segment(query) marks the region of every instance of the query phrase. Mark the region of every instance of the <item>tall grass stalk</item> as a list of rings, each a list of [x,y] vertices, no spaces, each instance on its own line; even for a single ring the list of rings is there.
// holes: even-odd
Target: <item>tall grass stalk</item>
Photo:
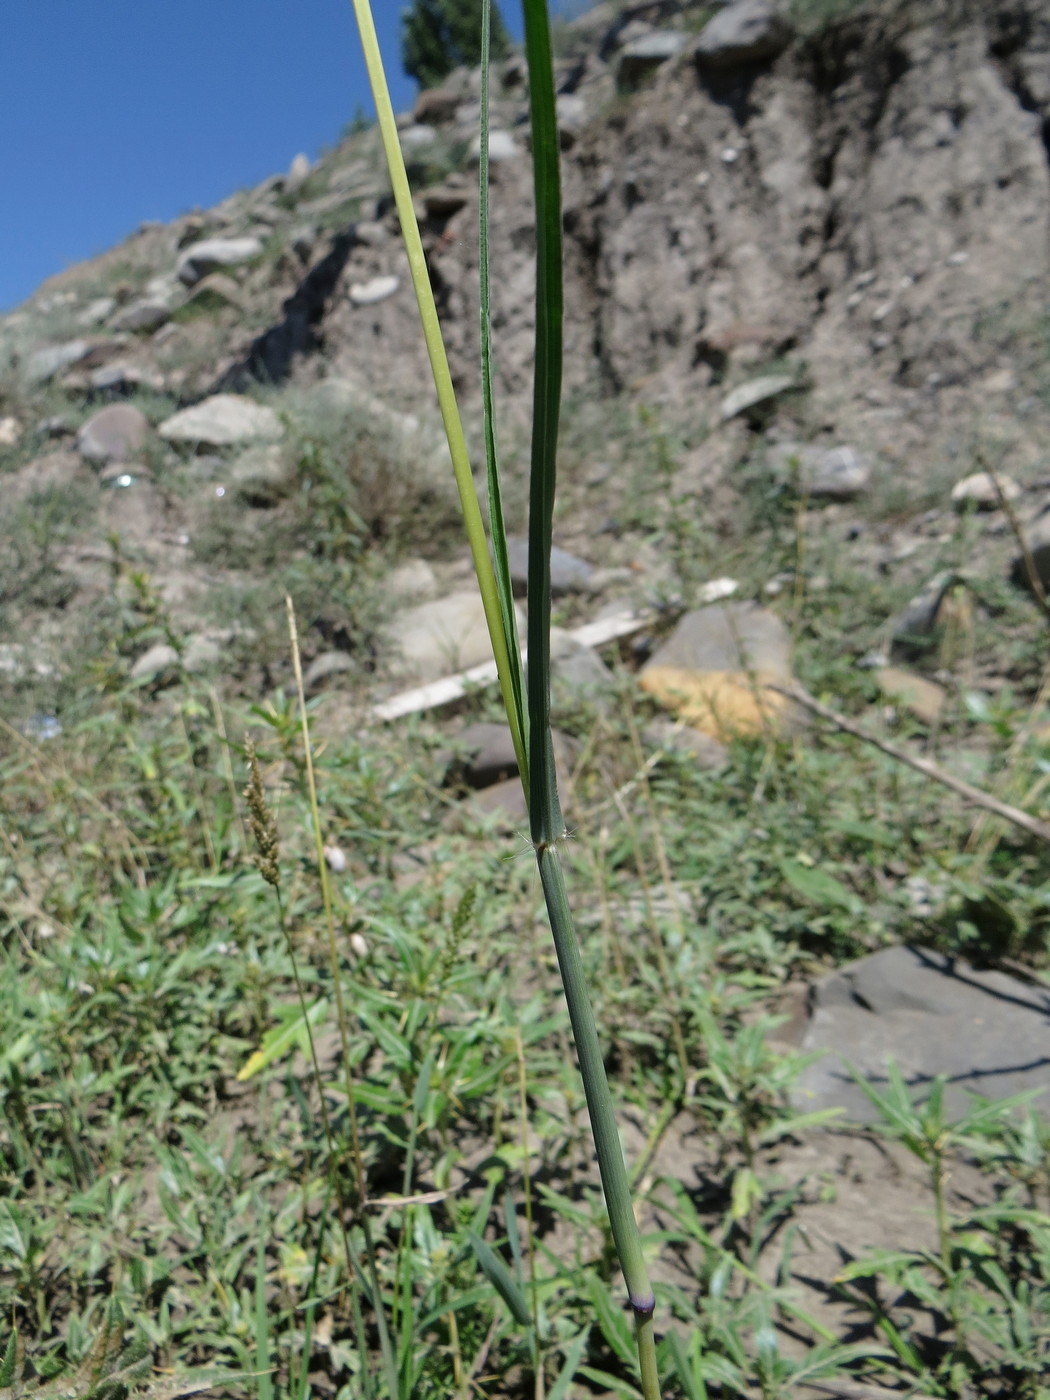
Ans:
[[[523,0],[526,57],[528,61],[537,240],[536,327],[530,491],[527,712],[523,711],[517,645],[507,618],[514,610],[504,569],[494,572],[474,486],[373,21],[368,0],[353,0],[395,199],[453,463],[507,713],[529,809],[530,829],[577,1050],[611,1228],[634,1315],[642,1390],[646,1400],[659,1400],[653,1317],[655,1301],[646,1268],[608,1082],[569,903],[558,845],[566,834],[559,799],[550,726],[550,563],[561,391],[563,310],[559,152],[549,14],[545,0]],[[483,273],[482,339],[487,452],[491,478],[496,478],[487,272]],[[506,548],[499,507],[490,524],[497,559]],[[487,259],[487,166],[482,143],[482,198],[485,216],[482,251]]]

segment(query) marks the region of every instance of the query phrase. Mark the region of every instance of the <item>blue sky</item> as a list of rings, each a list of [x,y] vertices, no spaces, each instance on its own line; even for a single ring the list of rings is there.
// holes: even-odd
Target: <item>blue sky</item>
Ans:
[[[299,150],[312,156],[335,142],[359,105],[371,116],[372,109],[349,0],[4,0],[0,39],[0,311],[22,302],[49,275],[116,244],[145,219],[168,220],[196,205],[207,208],[233,191],[286,168]],[[415,88],[401,73],[398,40],[401,0],[372,0],[396,109],[410,105]],[[520,33],[517,0],[506,0],[501,9],[511,30]]]

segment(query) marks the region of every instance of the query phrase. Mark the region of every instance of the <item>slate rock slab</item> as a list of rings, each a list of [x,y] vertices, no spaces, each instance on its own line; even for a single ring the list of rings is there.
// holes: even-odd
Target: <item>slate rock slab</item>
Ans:
[[[872,1122],[878,1113],[851,1079],[848,1063],[879,1087],[885,1087],[887,1064],[892,1058],[913,1090],[921,1092],[938,1074],[947,1076],[946,1113],[958,1117],[969,1107],[967,1089],[996,1101],[1027,1089],[1047,1089],[1050,1084],[1050,992],[998,971],[978,971],[964,961],[923,949],[902,946],[885,950],[840,969],[815,984],[811,991],[811,1015],[800,1046],[804,1052],[823,1050],[829,1052],[804,1072],[792,1093],[795,1105],[808,1110],[840,1106],[852,1122]]]

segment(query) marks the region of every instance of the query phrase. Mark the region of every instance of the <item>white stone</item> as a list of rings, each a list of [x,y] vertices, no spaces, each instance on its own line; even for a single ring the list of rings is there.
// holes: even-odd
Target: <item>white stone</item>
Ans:
[[[510,133],[500,129],[494,129],[489,131],[489,164],[496,164],[515,159],[521,155],[521,148]],[[472,160],[477,161],[480,157],[480,134],[474,138],[470,150]]]
[[[0,447],[7,447],[16,445],[21,436],[21,427],[17,419],[11,416],[0,417]]]
[[[400,278],[394,274],[374,277],[367,282],[352,284],[349,290],[349,298],[352,304],[359,307],[373,305],[391,297],[399,290]]]
[[[179,258],[176,271],[180,281],[190,287],[209,273],[248,262],[259,256],[263,249],[261,241],[253,236],[229,239],[206,239],[191,244]]]
[[[743,412],[796,387],[796,382],[791,376],[781,375],[767,375],[748,381],[738,386],[725,397],[721,405],[721,416],[724,422]]]
[[[960,511],[972,505],[980,510],[993,510],[999,508],[1000,502],[995,479],[990,472],[978,472],[965,477],[954,486],[951,495],[952,504]],[[1000,474],[998,478],[1003,496],[1008,503],[1014,500],[1021,494],[1021,487],[1011,478]]]
[[[158,434],[167,441],[210,447],[230,446],[253,441],[275,441],[283,435],[284,429],[275,411],[242,395],[220,394],[211,397],[166,419],[158,428]]]

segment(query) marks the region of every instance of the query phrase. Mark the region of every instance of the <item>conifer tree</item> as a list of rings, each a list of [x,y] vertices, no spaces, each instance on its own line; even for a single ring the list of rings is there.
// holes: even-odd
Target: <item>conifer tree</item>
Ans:
[[[482,7],[486,0],[413,0],[412,6],[402,13],[402,61],[405,72],[424,88],[436,86],[455,68],[462,65],[473,66],[480,61]],[[507,55],[509,39],[497,6],[493,3],[491,29],[491,58],[497,60]]]

